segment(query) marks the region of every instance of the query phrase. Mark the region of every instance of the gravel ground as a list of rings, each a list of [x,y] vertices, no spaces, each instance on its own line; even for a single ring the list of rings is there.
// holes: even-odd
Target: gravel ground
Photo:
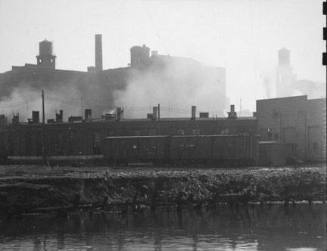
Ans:
[[[304,165],[296,167],[257,167],[235,168],[219,168],[198,166],[186,167],[173,167],[165,166],[161,167],[147,166],[108,167],[103,166],[85,167],[55,166],[56,167],[33,165],[0,165],[0,180],[20,178],[45,178],[54,177],[87,178],[96,178],[105,176],[114,178],[115,177],[172,177],[195,176],[203,175],[212,176],[224,174],[235,175],[243,175],[250,174],[256,176],[260,176],[275,175],[279,174],[284,175],[288,173],[306,171],[310,171],[325,175],[327,169],[326,164],[316,164],[314,165]]]

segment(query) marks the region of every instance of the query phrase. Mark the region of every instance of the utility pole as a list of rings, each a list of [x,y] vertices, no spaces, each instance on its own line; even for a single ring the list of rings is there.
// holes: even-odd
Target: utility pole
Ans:
[[[42,151],[43,163],[46,164],[46,155],[45,138],[45,112],[44,95],[44,91],[42,88]]]
[[[45,122],[45,112],[44,97],[44,91],[42,88],[42,123],[44,126]]]
[[[83,98],[82,94],[80,98],[81,112],[81,116],[83,119]]]
[[[278,139],[280,143],[283,143],[284,139],[284,136],[282,134],[282,113],[280,109],[279,114],[279,139]]]
[[[305,145],[304,150],[305,159],[307,162],[308,156],[308,147],[309,149],[308,145],[309,141],[308,139],[309,139],[308,135],[310,131],[309,132],[309,128],[307,126],[307,113],[308,112],[304,111],[304,144],[305,142],[304,147]]]

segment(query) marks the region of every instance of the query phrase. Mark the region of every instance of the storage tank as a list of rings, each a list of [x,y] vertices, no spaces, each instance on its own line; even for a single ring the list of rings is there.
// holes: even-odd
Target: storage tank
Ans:
[[[41,56],[52,55],[52,42],[51,42],[47,40],[42,40],[44,41],[39,42],[39,55]]]
[[[52,42],[46,40],[42,40],[44,41],[39,42],[39,55],[36,56],[37,60],[37,65],[40,67],[46,68],[50,68],[54,69],[55,67],[55,62],[56,56],[51,53],[53,53]]]
[[[288,67],[290,64],[290,52],[288,49],[284,48],[283,48],[278,51],[278,56],[279,66],[287,65]]]

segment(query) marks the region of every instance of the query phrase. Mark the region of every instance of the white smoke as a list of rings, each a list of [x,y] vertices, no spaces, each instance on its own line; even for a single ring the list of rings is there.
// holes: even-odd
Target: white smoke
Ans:
[[[223,69],[205,67],[197,62],[188,59],[182,60],[171,60],[163,60],[163,64],[155,64],[144,70],[134,70],[130,76],[126,90],[120,91],[116,91],[114,94],[116,106],[124,106],[125,117],[138,118],[144,118],[146,114],[152,112],[152,107],[160,103],[161,117],[189,117],[191,113],[191,105],[197,105],[197,111],[207,111],[213,116],[217,115],[222,116],[226,106],[225,87],[225,73]]]
[[[25,121],[32,116],[32,111],[40,111],[40,118],[41,120],[42,108],[42,102],[41,91],[27,86],[25,87],[17,87],[13,89],[9,97],[3,99],[0,104],[0,114],[5,114],[10,120],[13,115],[19,114],[20,121]],[[72,87],[64,87],[62,86],[58,88],[49,90],[45,89],[45,109],[46,119],[55,118],[55,113],[61,109],[65,110],[66,114],[66,119],[69,115],[76,114],[81,114],[81,103],[79,97],[80,95],[78,90]]]

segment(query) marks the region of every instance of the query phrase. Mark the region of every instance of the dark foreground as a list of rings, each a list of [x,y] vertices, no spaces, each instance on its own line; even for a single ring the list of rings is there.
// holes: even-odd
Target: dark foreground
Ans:
[[[262,204],[278,201],[290,206],[299,201],[306,201],[309,205],[314,201],[324,202],[326,198],[326,167],[270,168],[216,169],[212,168],[179,168],[129,167],[125,168],[85,167],[76,168],[70,167],[11,166],[1,166],[0,171],[0,213],[4,218],[33,213],[53,213],[59,215],[65,215],[70,211],[99,209],[109,211],[116,211],[127,212],[148,209],[155,211],[157,207],[168,206],[174,206],[181,208],[186,205],[196,209],[209,208],[214,208],[218,205],[225,204],[234,207],[242,206],[256,202]]]
[[[293,206],[275,205],[250,205],[239,207],[231,207],[227,205],[221,205],[210,209],[204,208],[200,210],[192,207],[182,207],[179,211],[174,207],[159,207],[154,211],[147,209],[129,213],[110,213],[100,210],[95,210],[91,212],[75,212],[62,217],[47,215],[30,215],[17,218],[13,218],[0,221],[0,250],[7,250],[138,250],[142,251],[153,250],[218,250],[269,251],[309,251],[326,250],[325,222],[326,204],[313,204],[297,204]]]

